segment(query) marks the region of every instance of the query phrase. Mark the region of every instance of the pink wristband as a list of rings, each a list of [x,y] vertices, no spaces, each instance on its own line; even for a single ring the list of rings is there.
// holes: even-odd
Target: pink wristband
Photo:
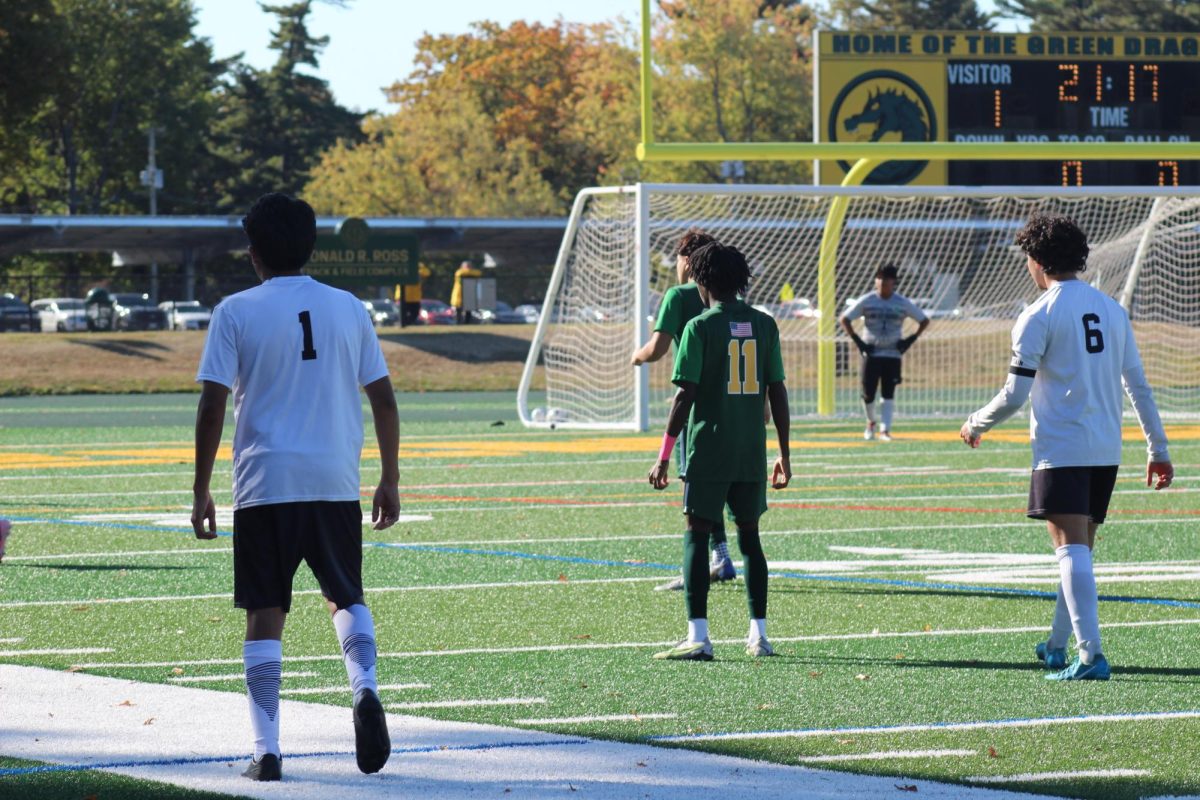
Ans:
[[[678,437],[667,434],[664,434],[663,442],[659,455],[659,461],[670,461],[670,455],[674,448]]]

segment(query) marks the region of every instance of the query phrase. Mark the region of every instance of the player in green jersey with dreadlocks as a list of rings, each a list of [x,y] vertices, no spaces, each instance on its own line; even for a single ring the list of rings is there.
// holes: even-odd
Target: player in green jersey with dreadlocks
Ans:
[[[684,330],[676,357],[673,381],[679,388],[672,406],[661,452],[648,480],[659,491],[669,484],[669,457],[679,435],[687,425],[687,472],[684,481],[684,511],[688,523],[684,541],[684,586],[689,635],[672,649],[656,654],[655,659],[711,661],[713,652],[708,633],[707,600],[710,579],[707,558],[709,536],[727,506],[737,527],[751,617],[746,652],[753,657],[774,654],[766,636],[767,564],[758,533],[758,519],[766,509],[766,436],[763,421],[764,394],[769,401],[781,451],[770,474],[773,488],[782,489],[790,482],[789,435],[790,421],[778,330],[772,318],[739,300],[749,285],[750,269],[743,255],[735,248],[714,242],[694,252],[689,259],[691,274],[708,309],[690,321]]]

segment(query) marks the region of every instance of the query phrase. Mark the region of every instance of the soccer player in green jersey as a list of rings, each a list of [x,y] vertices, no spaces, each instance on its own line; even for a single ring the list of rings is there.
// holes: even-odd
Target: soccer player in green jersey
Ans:
[[[766,509],[766,435],[763,421],[764,393],[769,402],[781,452],[770,475],[773,488],[782,489],[790,482],[789,435],[790,421],[778,331],[773,319],[738,299],[747,289],[751,269],[738,249],[713,242],[698,250],[689,258],[692,276],[708,309],[686,324],[677,353],[673,381],[678,386],[658,460],[649,473],[649,483],[660,491],[669,485],[669,455],[687,424],[687,472],[684,481],[684,511],[688,525],[684,538],[684,573],[688,636],[672,649],[654,655],[658,659],[711,661],[713,652],[708,633],[707,600],[710,578],[706,562],[708,538],[726,506],[738,529],[738,544],[743,556],[751,621],[746,650],[750,656],[768,656],[774,654],[766,636],[767,564],[758,533],[758,519]]]
[[[692,319],[705,311],[706,307],[695,284],[690,282],[689,256],[697,250],[715,241],[714,237],[697,229],[690,229],[681,238],[676,248],[676,271],[679,284],[668,289],[663,296],[652,335],[647,343],[634,352],[630,362],[635,367],[658,361],[668,353],[673,341],[677,352],[684,327]],[[735,579],[737,574],[729,554],[724,521],[718,521],[711,532],[712,558],[710,566],[710,580],[721,582]],[[680,479],[684,479],[686,472],[686,426],[677,451]],[[681,575],[656,587],[656,590],[682,590],[685,584]]]

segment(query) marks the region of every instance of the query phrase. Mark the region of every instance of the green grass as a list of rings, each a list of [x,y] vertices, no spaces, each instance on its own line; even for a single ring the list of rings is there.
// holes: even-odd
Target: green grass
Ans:
[[[895,443],[862,443],[857,423],[802,423],[794,430],[794,486],[769,498],[774,506],[763,519],[764,547],[778,577],[771,581],[770,631],[780,657],[757,661],[742,654],[747,612],[741,583],[714,587],[709,607],[717,659],[709,664],[654,663],[649,655],[684,631],[682,597],[650,588],[675,574],[681,556],[679,486],[656,494],[644,480],[656,445],[621,435],[522,431],[509,394],[401,397],[404,511],[432,517],[364,537],[388,546],[364,551],[365,585],[417,590],[367,593],[376,618],[380,653],[427,654],[380,658],[381,682],[428,682],[433,688],[385,694],[385,702],[511,697],[544,697],[542,705],[421,709],[413,714],[514,726],[521,719],[674,712],[677,718],[546,725],[547,730],[636,742],[655,736],[855,728],[1194,710],[1200,678],[1200,649],[1195,632],[1200,609],[1108,600],[1100,605],[1113,681],[1062,685],[1047,682],[1031,655],[1053,608],[1047,600],[989,589],[1053,590],[1052,582],[1027,577],[1031,568],[1049,575],[1054,563],[1044,528],[1023,518],[1028,445],[987,439],[978,453],[944,437],[956,424],[901,420]],[[21,648],[113,647],[109,655],[16,657],[6,661],[62,669],[76,663],[172,662],[164,667],[91,667],[89,673],[164,683],[176,666],[193,676],[232,670],[177,662],[240,657],[242,615],[230,606],[231,559],[226,538],[199,544],[177,524],[158,526],[155,519],[185,516],[190,502],[190,435],[194,397],[161,396],[0,400],[0,514],[18,521],[0,577],[0,637],[24,637]],[[812,766],[938,780],[1078,770],[1139,769],[1146,777],[1026,781],[1008,787],[1072,797],[1127,798],[1200,792],[1189,743],[1200,733],[1200,719],[1146,719],[1003,728],[851,733],[686,742],[686,746],[795,765],[803,757],[936,749],[972,750],[974,755],[923,759],[842,761]],[[1145,580],[1148,570],[1182,561],[1199,570],[1195,473],[1200,454],[1195,430],[1179,428],[1171,446],[1181,489],[1157,496],[1140,484],[1142,447],[1129,444],[1110,518],[1096,550],[1100,569],[1120,565],[1126,580],[1099,585],[1102,595],[1200,602],[1194,579]],[[327,614],[316,596],[297,596],[286,635],[286,655],[332,655]],[[79,774],[0,777],[0,794],[81,797]],[[333,660],[305,663],[318,677],[286,681],[285,687],[341,685],[343,666]],[[215,595],[143,604],[96,604],[102,598]],[[216,501],[228,505],[229,462],[218,462]],[[918,564],[906,550],[938,551],[947,564]],[[954,575],[985,568],[1019,573],[1007,584],[998,572]],[[295,589],[315,590],[315,581],[302,569]],[[375,480],[378,462],[363,464],[364,486]],[[112,513],[115,528],[81,518]],[[345,695],[304,698],[342,705]],[[31,599],[60,605],[3,607]],[[948,554],[992,554],[982,562]],[[236,682],[205,687],[242,691]],[[874,554],[845,548],[891,548]]]

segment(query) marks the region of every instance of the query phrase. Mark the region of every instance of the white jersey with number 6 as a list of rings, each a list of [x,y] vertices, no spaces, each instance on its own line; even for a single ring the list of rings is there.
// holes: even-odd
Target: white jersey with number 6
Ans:
[[[1167,442],[1152,393],[1146,380],[1129,320],[1123,308],[1108,296],[1079,279],[1053,283],[1040,298],[1022,312],[1012,333],[1013,353],[1009,378],[1032,378],[1030,429],[1034,469],[1074,466],[1116,466],[1121,460],[1122,385],[1129,396],[1147,439],[1152,460],[1167,460]],[[987,427],[1000,421],[992,418]]]
[[[214,310],[196,381],[212,381],[232,389],[234,397],[234,509],[288,502],[360,500],[359,464],[364,436],[359,388],[388,375],[374,327],[363,304],[350,293],[321,284],[308,276],[283,276],[224,299]]]

